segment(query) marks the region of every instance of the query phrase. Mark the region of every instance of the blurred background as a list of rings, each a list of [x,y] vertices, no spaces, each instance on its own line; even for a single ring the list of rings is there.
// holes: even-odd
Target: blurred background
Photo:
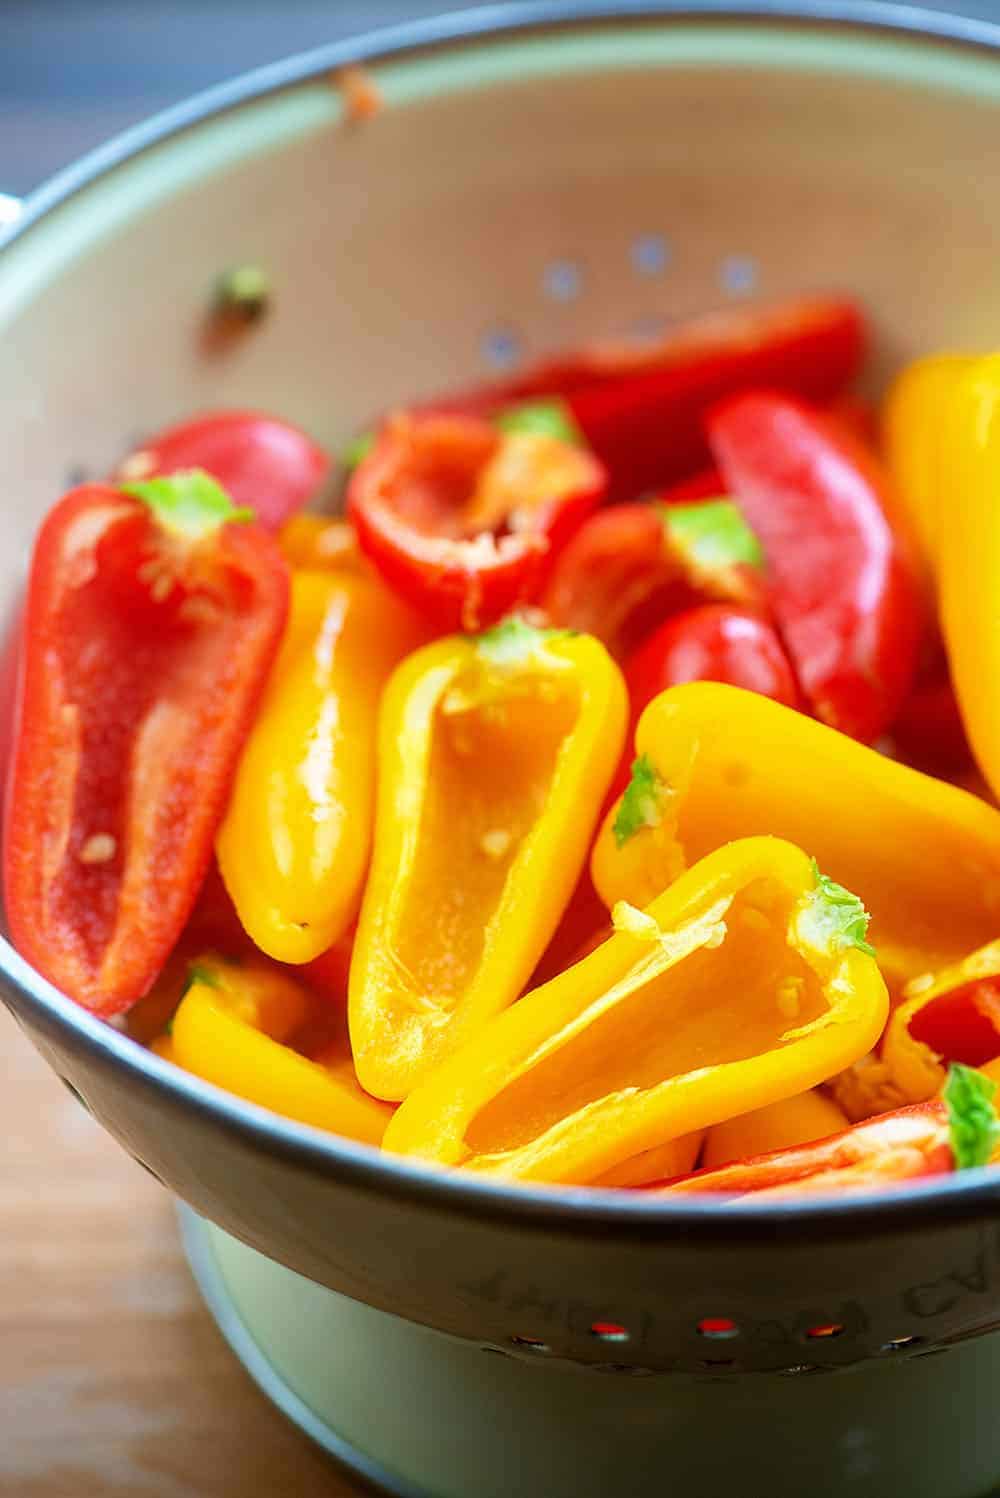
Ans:
[[[457,0],[221,0],[0,0],[0,191],[21,195],[88,149],[148,115],[199,90],[256,66],[360,31],[424,15],[466,8]]]
[[[22,195],[60,167],[114,133],[189,94],[253,66],[366,29],[429,14],[465,8],[454,0],[215,0],[0,0],[0,190]],[[937,8],[1000,21],[1000,0],[938,0]]]

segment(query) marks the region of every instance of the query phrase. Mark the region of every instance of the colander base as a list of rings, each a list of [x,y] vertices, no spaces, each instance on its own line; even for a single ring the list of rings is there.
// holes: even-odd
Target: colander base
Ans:
[[[558,1364],[509,1358],[355,1303],[287,1270],[180,1207],[182,1234],[191,1269],[211,1312],[239,1360],[270,1399],[315,1442],[364,1480],[402,1498],[664,1498],[714,1498],[733,1489],[753,1498],[924,1498],[985,1498],[1000,1488],[1000,1426],[995,1418],[995,1392],[1000,1374],[1000,1335],[981,1337],[929,1357],[910,1357],[891,1367],[871,1363],[818,1378],[763,1374],[707,1380],[674,1373],[632,1380]]]

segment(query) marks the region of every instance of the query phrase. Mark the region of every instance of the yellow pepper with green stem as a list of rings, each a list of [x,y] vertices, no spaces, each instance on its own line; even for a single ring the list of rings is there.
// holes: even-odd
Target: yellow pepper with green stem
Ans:
[[[381,689],[397,662],[429,637],[416,615],[376,578],[360,570],[293,572],[289,618],[284,639],[239,763],[226,814],[216,841],[221,874],[246,931],[261,950],[279,961],[304,964],[319,956],[341,937],[357,913],[369,858],[374,807],[374,765],[377,713]]]
[[[592,1184],[632,1159],[729,1117],[800,1093],[839,1071],[872,1046],[889,1011],[887,990],[865,939],[866,915],[859,901],[821,875],[804,852],[774,837],[736,841],[708,856],[641,912],[629,905],[615,909],[616,934],[582,961],[520,1000],[450,1057],[402,1104],[386,1132],[385,1149],[512,1179],[571,1184]]]
[[[590,636],[537,629],[514,617],[480,636],[450,636],[413,655],[395,673],[384,694],[379,731],[379,781],[374,852],[352,959],[349,986],[350,1031],[359,1078],[369,1091],[383,1099],[400,1100],[448,1053],[519,996],[553,933],[585,859],[600,808],[623,746],[627,705],[622,675],[602,645]]]
[[[636,760],[629,788],[607,815],[594,848],[591,870],[597,891],[609,907],[622,898],[641,906],[661,892],[682,870],[731,839],[767,832],[786,838],[807,850],[832,877],[858,894],[872,914],[872,935],[884,973],[897,983],[956,960],[995,935],[1000,923],[1000,812],[970,794],[896,762],[818,722],[762,696],[727,685],[705,682],[674,686],[656,697],[641,716],[635,735]]]
[[[305,992],[295,980],[264,961],[228,962],[208,953],[191,964],[189,985],[181,1000],[167,1035],[154,1049],[184,1069],[236,1095],[296,1121],[377,1146],[393,1110],[362,1092],[354,1071],[344,1025],[317,1062],[307,1059],[285,1044],[306,1021],[309,1005]]]
[[[958,962],[931,974],[920,975],[904,988],[902,1002],[892,1012],[881,1049],[881,1058],[888,1080],[904,1103],[918,1103],[937,1095],[946,1080],[948,1062],[955,1061],[978,1067],[1000,1056],[1000,940],[989,943]]]

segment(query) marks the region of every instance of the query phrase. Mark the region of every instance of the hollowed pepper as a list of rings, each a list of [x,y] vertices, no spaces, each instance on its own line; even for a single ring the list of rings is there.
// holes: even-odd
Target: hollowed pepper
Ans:
[[[453,1055],[402,1105],[386,1134],[386,1149],[513,1179],[584,1184],[603,1178],[623,1163],[732,1115],[735,1098],[744,1111],[797,1094],[825,1079],[868,1049],[880,1032],[889,1006],[885,985],[864,938],[865,916],[859,902],[821,876],[803,852],[778,838],[740,840],[708,856],[642,912],[630,906],[618,910],[614,936],[576,966],[526,996]]]
[[[366,1094],[359,1086],[351,1059],[345,1024],[319,1061],[308,1060],[285,1044],[306,1021],[309,1006],[305,990],[292,978],[257,959],[234,964],[209,954],[196,958],[189,970],[190,982],[175,1015],[162,1053],[186,1070],[238,1096],[294,1120],[378,1146],[392,1110]]]
[[[948,1062],[957,1061],[975,1068],[1000,1056],[1000,941],[994,941],[940,971],[913,979],[903,991],[903,1001],[892,1013],[882,1045],[881,1058],[888,1081],[906,1102],[921,1102],[935,1095],[945,1083]]]
[[[283,642],[238,766],[228,808],[217,838],[218,865],[241,920],[258,947],[274,959],[307,964],[337,942],[357,913],[368,863],[374,807],[374,768],[377,710],[382,687],[399,660],[428,639],[421,622],[377,577],[352,569],[296,572],[292,576],[290,613]]]
[[[374,852],[351,965],[349,1002],[351,1035],[359,1076],[370,1093],[392,1100],[403,1098],[433,1065],[520,994],[554,930],[582,866],[623,739],[627,704],[621,674],[597,640],[535,629],[514,618],[479,637],[449,637],[413,655],[399,667],[385,690],[379,728],[379,771]]]
[[[528,431],[503,431],[479,417],[398,414],[385,423],[370,453],[353,472],[348,487],[348,509],[362,549],[393,588],[443,628],[475,630],[493,622],[520,604],[533,601],[559,549],[606,493],[604,467],[585,449],[551,436]]]
[[[71,492],[50,512],[37,538],[28,589],[20,710],[5,829],[6,904],[12,940],[39,971],[80,1003],[105,1017],[121,1012],[148,990],[180,935],[205,875],[237,760],[285,623],[288,587],[286,567],[273,541],[239,511],[207,475],[189,474],[132,486],[130,492],[93,484]]]
[[[607,815],[595,845],[591,868],[595,885],[608,907],[623,898],[641,906],[660,892],[686,867],[732,838],[764,833],[786,837],[813,854],[826,872],[859,895],[872,915],[872,935],[884,972],[900,982],[955,961],[994,936],[1000,916],[1000,814],[978,798],[896,762],[795,711],[759,695],[714,682],[674,686],[653,700],[640,719],[635,738],[636,758],[631,786]]]

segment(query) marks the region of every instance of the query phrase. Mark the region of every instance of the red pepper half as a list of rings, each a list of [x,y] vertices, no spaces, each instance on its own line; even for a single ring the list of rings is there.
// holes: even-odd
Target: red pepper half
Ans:
[[[250,507],[263,528],[274,532],[318,494],[331,470],[331,457],[299,428],[287,422],[258,412],[237,410],[208,413],[162,431],[123,461],[115,476],[115,482],[128,482],[197,469],[207,472],[223,487],[235,505]]]
[[[241,517],[207,475],[193,474],[136,485],[134,494],[94,484],[70,492],[47,517],[36,542],[28,589],[19,714],[6,815],[4,863],[8,923],[15,946],[44,976],[93,1012],[107,1017],[126,1009],[148,990],[183,929],[211,860],[213,843],[236,761],[285,622],[288,589],[287,568],[271,538]]]
[[[817,1142],[767,1153],[715,1169],[697,1171],[654,1189],[666,1195],[714,1193],[740,1197],[750,1195],[772,1199],[802,1195],[878,1189],[915,1178],[951,1172],[954,1164],[945,1103],[936,1100],[899,1109]]]
[[[499,619],[520,604],[533,601],[557,553],[606,492],[606,475],[600,463],[585,449],[537,432],[503,431],[479,417],[399,414],[387,421],[372,450],[350,477],[347,506],[362,548],[393,588],[442,628],[476,630]]]
[[[691,474],[709,460],[702,419],[710,405],[729,394],[754,385],[782,389],[822,402],[837,396],[859,371],[867,334],[857,305],[844,299],[804,299],[764,308],[732,308],[694,320],[654,340],[594,345],[534,365],[508,381],[436,404],[439,409],[475,410],[489,415],[509,402],[542,396],[561,397],[586,441],[609,470],[612,500],[630,500]]]
[[[713,452],[731,493],[764,547],[771,605],[803,692],[819,719],[860,740],[872,743],[891,724],[913,681],[921,628],[919,595],[902,550],[885,515],[886,484],[878,464],[850,432],[832,418],[787,397],[761,391],[736,397],[714,411],[707,422]]]
[[[765,590],[758,545],[730,501],[700,501],[687,505],[636,504],[612,506],[591,517],[560,554],[541,604],[552,624],[596,634],[618,659],[626,658],[650,632],[671,616],[709,600],[734,602],[745,607],[764,608]]]

